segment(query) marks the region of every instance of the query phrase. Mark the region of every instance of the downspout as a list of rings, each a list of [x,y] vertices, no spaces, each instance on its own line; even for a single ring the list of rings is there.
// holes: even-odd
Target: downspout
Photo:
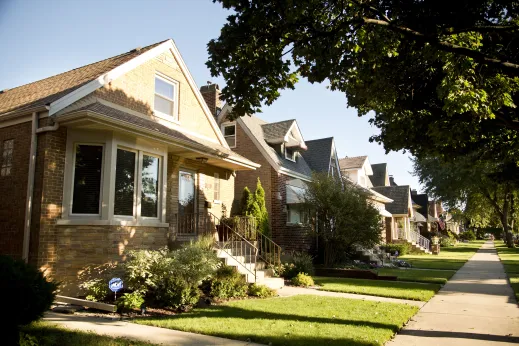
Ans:
[[[38,128],[38,112],[33,112],[32,115],[31,140],[29,168],[28,173],[28,180],[26,202],[26,208],[24,228],[24,232],[22,254],[22,258],[27,264],[29,259],[30,239],[31,218],[32,214],[33,199],[34,183],[36,163],[37,147],[37,134],[50,131],[56,131],[59,127],[58,122],[51,126],[47,126],[42,128]]]

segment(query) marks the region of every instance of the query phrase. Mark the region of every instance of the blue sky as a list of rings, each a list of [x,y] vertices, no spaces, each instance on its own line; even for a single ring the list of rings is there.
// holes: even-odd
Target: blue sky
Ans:
[[[228,13],[210,0],[127,0],[123,1],[107,0],[31,0],[0,0],[0,45],[2,49],[0,56],[0,90],[25,84],[124,52],[140,46],[144,46],[169,38],[174,39],[195,80],[200,87],[210,80],[223,87],[225,83],[222,78],[212,78],[205,64],[207,57],[206,44],[211,39],[217,37]],[[336,141],[339,157],[368,155],[371,163],[387,162],[390,171],[399,185],[409,185],[420,190],[417,179],[411,175],[412,165],[407,154],[393,152],[386,156],[383,147],[369,141],[369,137],[379,131],[368,124],[368,117],[359,118],[355,109],[347,108],[347,100],[343,94],[327,90],[325,86],[301,81],[294,90],[284,91],[280,99],[258,116],[270,122],[296,118],[306,140],[334,136]]]

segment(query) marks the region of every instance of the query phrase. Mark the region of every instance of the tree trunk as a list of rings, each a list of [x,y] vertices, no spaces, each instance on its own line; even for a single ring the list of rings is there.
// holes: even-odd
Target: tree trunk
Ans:
[[[509,198],[508,194],[506,194],[504,199],[503,206],[503,211],[501,215],[501,221],[505,235],[505,240],[507,247],[512,248],[514,247],[513,236],[510,229],[508,220],[509,218],[509,203],[508,198]]]

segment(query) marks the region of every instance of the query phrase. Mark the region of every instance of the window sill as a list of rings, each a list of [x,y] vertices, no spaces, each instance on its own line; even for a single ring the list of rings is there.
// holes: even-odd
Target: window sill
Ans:
[[[154,110],[153,115],[167,121],[171,122],[175,124],[180,125],[180,121],[175,118],[176,117],[165,113],[159,112],[161,111]]]
[[[135,227],[139,226],[152,227],[165,228],[169,227],[169,223],[164,223],[157,221],[146,220],[136,221],[110,220],[79,219],[58,219],[55,225],[64,226],[77,226],[81,225],[102,226],[126,226]]]
[[[222,204],[221,200],[213,200],[213,204]]]

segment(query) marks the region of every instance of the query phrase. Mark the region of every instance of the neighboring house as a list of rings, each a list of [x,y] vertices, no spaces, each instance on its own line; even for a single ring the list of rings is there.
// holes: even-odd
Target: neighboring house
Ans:
[[[367,191],[368,193],[370,203],[378,209],[384,226],[380,233],[384,242],[390,242],[392,238],[391,234],[392,214],[386,209],[386,204],[394,202],[393,200],[381,194],[373,189],[372,177],[376,179],[377,183],[383,181],[387,176],[379,169],[375,177],[374,172],[367,156],[359,156],[357,157],[346,157],[339,160],[340,169],[343,177],[354,183]],[[380,164],[376,167],[379,168]]]
[[[390,223],[390,225],[387,225],[387,229],[391,229],[391,237],[387,237],[386,242],[392,242],[403,237],[407,237],[411,228],[411,219],[414,215],[414,211],[410,194],[410,186],[381,186],[379,187],[373,187],[372,189],[382,195],[393,200],[393,202],[386,205],[386,209],[392,216]]]
[[[62,282],[61,289],[66,292],[74,292],[77,278],[86,265],[99,265],[123,260],[125,251],[135,249],[157,249],[181,238],[188,239],[196,234],[201,220],[214,214],[218,217],[228,214],[234,197],[234,172],[255,170],[260,165],[231,151],[172,39],[135,50],[0,93],[0,141],[2,152],[0,190],[4,197],[0,202],[0,253],[26,259]]]
[[[422,234],[430,229],[430,225],[428,219],[428,194],[418,194],[416,190],[412,189],[411,192],[412,198],[414,202],[417,206],[415,209],[415,216],[414,220],[416,222],[417,230]]]
[[[247,116],[241,117],[234,121],[230,121],[226,116],[233,110],[227,104],[217,116],[223,134],[232,149],[237,153],[262,165],[255,171],[241,171],[236,173],[235,184],[235,201],[232,214],[240,214],[240,203],[243,190],[246,186],[253,191],[259,177],[265,190],[266,207],[269,215],[270,227],[273,241],[278,244],[286,251],[308,251],[314,248],[315,238],[310,235],[309,217],[302,205],[307,182],[311,181],[312,172],[326,172],[340,177],[340,173],[335,146],[333,138],[328,138],[309,141],[304,140],[296,120],[287,120],[274,123],[269,123],[254,116]],[[216,92],[212,97],[218,98],[220,92]]]

